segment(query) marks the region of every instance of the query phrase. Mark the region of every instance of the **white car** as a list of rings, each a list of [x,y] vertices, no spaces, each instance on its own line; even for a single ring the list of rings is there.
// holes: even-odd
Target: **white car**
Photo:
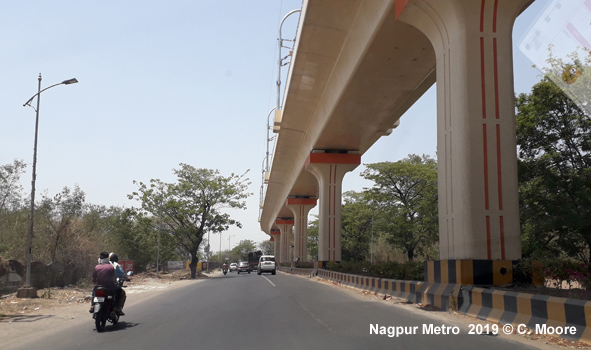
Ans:
[[[275,256],[269,255],[264,255],[259,258],[259,262],[257,266],[257,275],[261,275],[262,272],[269,272],[273,275],[277,274],[276,273],[276,267]]]
[[[237,264],[235,263],[231,263],[230,266],[229,272],[230,270],[230,272],[238,270],[237,269]]]

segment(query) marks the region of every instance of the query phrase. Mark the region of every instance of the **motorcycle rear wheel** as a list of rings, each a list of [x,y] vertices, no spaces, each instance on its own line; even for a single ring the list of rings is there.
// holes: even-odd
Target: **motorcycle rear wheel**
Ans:
[[[106,312],[105,310],[101,308],[97,314],[94,316],[96,316],[95,320],[95,324],[97,332],[103,332],[105,328],[107,317]]]

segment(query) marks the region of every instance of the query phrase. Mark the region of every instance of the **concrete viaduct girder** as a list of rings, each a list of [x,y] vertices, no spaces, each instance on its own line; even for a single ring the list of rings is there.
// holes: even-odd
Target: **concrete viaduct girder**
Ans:
[[[298,31],[298,36],[286,87],[284,105],[277,118],[278,134],[273,163],[260,220],[262,230],[269,234],[277,217],[293,217],[285,202],[288,197],[317,197],[319,192],[318,181],[305,168],[306,161],[314,149],[363,154],[382,136],[389,134],[405,111],[437,80],[440,232],[441,255],[443,259],[518,259],[520,255],[516,179],[511,42],[511,31],[514,20],[533,0],[386,0],[382,1],[304,0]]]

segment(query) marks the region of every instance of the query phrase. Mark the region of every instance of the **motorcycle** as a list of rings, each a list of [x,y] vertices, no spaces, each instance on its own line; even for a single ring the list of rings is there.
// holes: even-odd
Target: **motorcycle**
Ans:
[[[223,274],[226,275],[228,271],[228,267],[224,265],[222,268]]]
[[[95,321],[95,325],[98,332],[104,332],[107,320],[114,325],[118,323],[120,315],[114,311],[114,307],[115,295],[113,294],[107,289],[101,286],[97,286],[94,290],[93,305],[94,305],[93,318]],[[123,287],[124,279],[118,277],[117,282],[117,286],[121,288]]]

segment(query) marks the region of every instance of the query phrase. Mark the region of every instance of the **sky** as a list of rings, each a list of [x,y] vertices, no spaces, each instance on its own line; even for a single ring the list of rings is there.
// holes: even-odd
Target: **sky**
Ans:
[[[86,194],[86,203],[110,206],[140,206],[126,196],[138,189],[133,180],[148,183],[151,178],[175,183],[173,171],[183,162],[198,168],[219,169],[224,176],[249,172],[251,197],[247,201],[247,210],[229,212],[244,225],[211,238],[212,247],[226,249],[245,239],[260,242],[269,238],[260,228],[258,221],[259,193],[265,149],[267,115],[276,104],[277,42],[280,21],[289,11],[301,8],[302,0],[172,0],[84,1],[0,0],[0,165],[8,164],[17,159],[27,162],[27,171],[20,180],[26,194],[30,192],[35,120],[35,110],[22,105],[37,92],[38,74],[42,73],[42,88],[76,77],[79,84],[57,86],[41,94],[36,189],[36,199],[44,195],[52,197],[66,187],[79,186]],[[389,136],[381,138],[362,158],[363,164],[400,160],[413,153],[436,156],[436,102],[434,85],[401,119],[401,125]],[[516,21],[514,32],[514,58],[515,92],[528,92],[541,77],[541,73],[519,47],[536,20],[552,2],[580,0],[536,0]],[[344,177],[343,189],[359,191],[372,185],[359,177],[364,165]],[[297,13],[287,18],[282,28],[283,38],[294,38],[298,19]]]

